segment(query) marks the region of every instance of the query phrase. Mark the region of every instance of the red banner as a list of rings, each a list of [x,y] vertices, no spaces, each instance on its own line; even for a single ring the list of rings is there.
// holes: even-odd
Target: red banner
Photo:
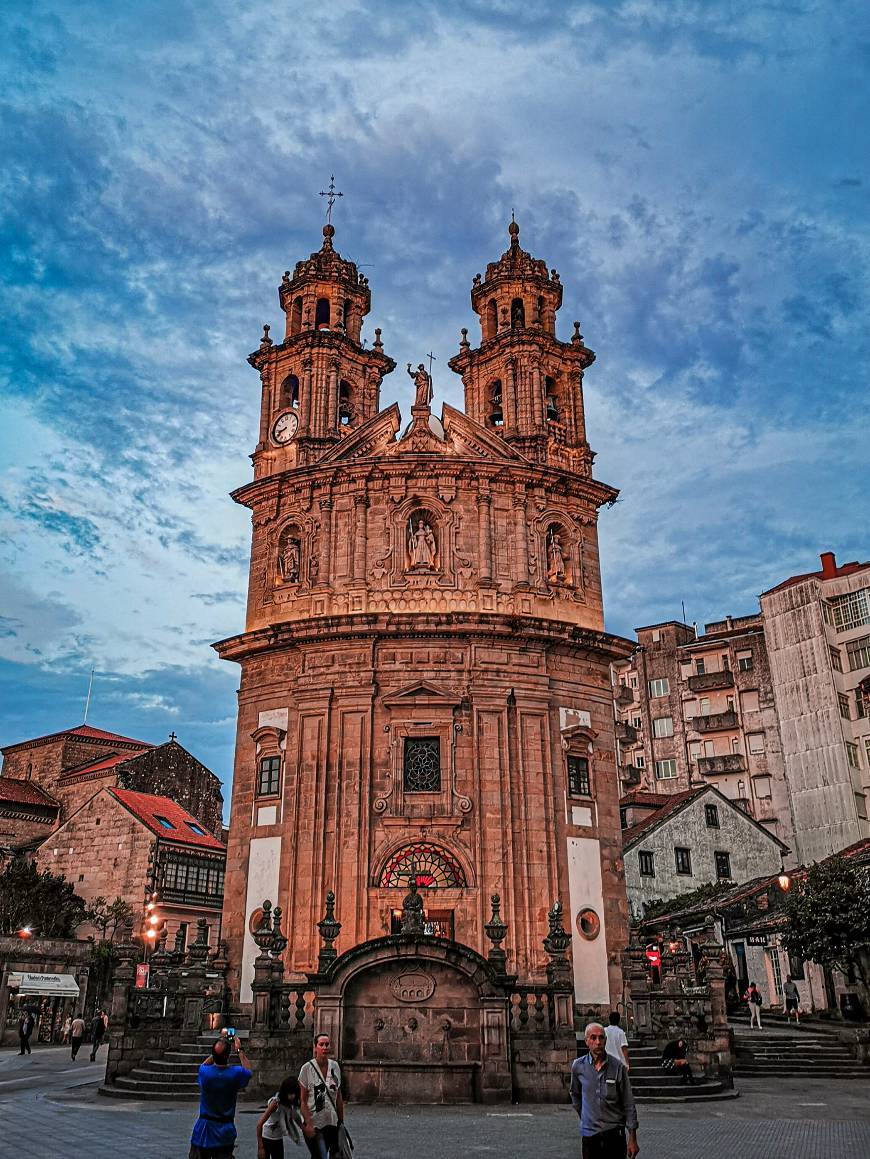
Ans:
[[[147,988],[149,979],[150,969],[150,965],[145,963],[139,963],[136,967],[136,973],[135,988]]]

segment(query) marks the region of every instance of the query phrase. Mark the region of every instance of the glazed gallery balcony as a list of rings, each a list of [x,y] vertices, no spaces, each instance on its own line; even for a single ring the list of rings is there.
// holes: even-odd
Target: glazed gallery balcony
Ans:
[[[625,721],[616,721],[616,739],[623,743],[634,743],[637,739],[637,730],[629,723]]]
[[[698,759],[698,771],[705,775],[715,775],[736,773],[745,771],[746,763],[743,754],[736,753],[717,756],[702,757]]]
[[[690,675],[688,679],[689,689],[694,692],[704,692],[734,687],[734,680],[733,673],[729,670]]]
[[[731,709],[724,712],[696,716],[690,719],[688,723],[691,729],[700,733],[708,733],[718,731],[735,730],[738,726],[738,720],[736,712]]]

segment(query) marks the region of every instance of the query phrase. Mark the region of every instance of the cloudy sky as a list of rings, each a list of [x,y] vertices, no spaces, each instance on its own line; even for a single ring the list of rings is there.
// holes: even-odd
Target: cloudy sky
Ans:
[[[276,288],[283,270],[319,246],[323,190],[333,170],[340,190],[336,246],[371,278],[374,324],[400,366],[434,349],[436,394],[456,405],[459,381],[445,367],[470,316],[470,278],[505,249],[511,208],[515,207],[523,246],[559,269],[565,289],[561,337],[577,317],[599,360],[586,377],[588,424],[600,478],[623,489],[620,503],[600,521],[608,627],[617,632],[683,613],[696,622],[755,610],[758,593],[833,549],[841,559],[868,558],[868,253],[870,18],[862,0],[710,0],[371,2],[296,3],[10,0],[0,17],[0,246],[0,744],[79,723],[90,669],[97,669],[91,723],[158,742],[171,731],[226,780],[230,775],[237,675],[208,645],[242,628],[249,523],[226,493],[249,478],[258,411],[258,378],[245,362],[266,321],[279,328]],[[384,382],[383,400],[409,405],[409,379],[401,372]]]

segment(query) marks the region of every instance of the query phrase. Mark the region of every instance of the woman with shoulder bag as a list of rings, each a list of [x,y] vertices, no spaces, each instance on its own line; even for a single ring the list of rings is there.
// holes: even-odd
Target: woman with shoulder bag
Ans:
[[[344,1106],[341,1091],[341,1073],[337,1062],[329,1057],[331,1046],[329,1035],[319,1034],[315,1037],[313,1058],[304,1064],[299,1073],[299,1080],[305,1142],[313,1159],[351,1159],[353,1144],[344,1125]]]

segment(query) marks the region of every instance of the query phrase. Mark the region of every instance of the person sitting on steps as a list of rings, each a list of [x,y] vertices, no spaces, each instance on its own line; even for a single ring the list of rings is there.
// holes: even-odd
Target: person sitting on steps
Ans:
[[[669,1073],[679,1073],[681,1077],[681,1084],[694,1085],[695,1080],[687,1056],[687,1044],[684,1038],[667,1042],[662,1054],[662,1069]]]

